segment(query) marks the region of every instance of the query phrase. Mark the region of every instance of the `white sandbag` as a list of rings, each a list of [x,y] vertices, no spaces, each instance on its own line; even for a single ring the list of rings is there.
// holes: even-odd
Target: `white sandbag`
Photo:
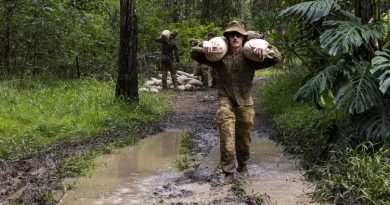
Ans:
[[[150,89],[150,92],[154,93],[158,93],[160,91],[153,87],[150,87],[149,91]]]
[[[190,80],[186,83],[189,84],[196,86],[201,86],[204,84],[202,82],[194,78]]]
[[[254,39],[247,41],[244,45],[244,49],[243,51],[245,56],[251,60],[258,62],[262,62],[267,58],[273,58],[275,54],[273,50],[272,51],[272,46],[266,41],[262,39]],[[253,51],[254,47],[255,48],[258,47],[259,47],[264,49],[262,58],[261,58],[256,54]]]
[[[181,91],[185,91],[185,85],[182,85],[178,86],[178,89]]]
[[[155,87],[158,91],[162,91],[163,89],[163,87],[161,86],[155,86],[154,89]]]
[[[149,92],[149,89],[147,88],[143,87],[139,89],[139,92]]]
[[[194,86],[190,84],[186,84],[185,87],[186,92],[187,91],[191,91],[192,90]]]
[[[144,87],[148,87],[147,88],[155,85],[155,83],[151,80],[149,80],[144,83]]]
[[[178,70],[176,73],[180,75],[183,75],[189,77],[193,77],[193,74],[190,74],[183,71]]]
[[[154,85],[161,85],[162,84],[162,80],[157,79],[152,77],[151,79],[154,83]]]
[[[167,40],[170,38],[171,32],[168,30],[163,30],[161,34],[161,37]]]
[[[222,37],[215,37],[209,40],[209,42],[213,46],[213,50],[211,53],[207,54],[205,54],[206,59],[207,59],[212,62],[216,62],[222,59],[226,54],[228,50],[228,45],[224,38]]]

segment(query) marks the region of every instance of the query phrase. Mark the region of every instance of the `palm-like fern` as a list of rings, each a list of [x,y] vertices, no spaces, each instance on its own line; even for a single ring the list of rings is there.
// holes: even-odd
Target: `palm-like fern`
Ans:
[[[352,21],[326,21],[323,26],[327,26],[332,27],[325,31],[320,37],[321,47],[327,50],[329,54],[334,55],[341,53],[347,53],[360,46],[363,44],[367,45],[371,42],[382,39],[382,34],[369,25],[362,25],[358,22]]]
[[[287,8],[281,11],[277,16],[284,16],[291,15],[298,16],[299,20],[301,18],[305,21],[309,23],[315,22],[326,16],[328,16],[331,11],[339,9],[341,7],[337,4],[337,0],[318,0],[314,1],[310,1],[301,3]]]
[[[313,57],[305,64],[311,71],[313,66],[326,62],[343,61],[347,64],[354,66],[333,65],[329,65],[306,82],[295,95],[295,100],[311,100],[318,106],[323,94],[329,90],[336,94],[334,102],[338,107],[343,109],[354,118],[364,114],[365,119],[361,118],[362,122],[357,122],[357,125],[369,129],[365,133],[368,137],[383,136],[389,133],[390,125],[389,113],[383,114],[374,110],[390,111],[383,108],[384,101],[389,101],[387,94],[390,83],[390,50],[378,51],[375,53],[376,57],[371,61],[372,56],[377,48],[373,45],[383,42],[384,33],[379,30],[384,27],[379,24],[372,25],[366,24],[361,24],[360,19],[342,8],[337,0],[317,0],[297,4],[280,12],[277,16],[297,16],[300,23],[311,24],[318,22],[320,26],[319,30],[322,34],[318,38],[320,47],[327,55]],[[317,52],[312,54],[315,55],[322,52]]]
[[[362,61],[364,62],[355,63],[355,70],[357,71],[351,73],[351,77],[338,91],[334,101],[337,106],[341,108],[345,108],[350,114],[357,114],[362,113],[371,108],[381,105],[383,101],[383,97],[379,90],[378,85],[375,79],[369,71],[370,66],[368,62]]]
[[[298,91],[295,96],[295,100],[310,100],[316,104],[319,104],[321,96],[327,91],[331,89],[333,82],[338,74],[340,69],[338,65],[329,65],[312,78],[301,87]]]
[[[379,88],[382,92],[384,94],[386,93],[390,85],[390,50],[388,49],[383,50],[385,51],[379,51],[375,52],[376,56],[372,59],[371,63],[373,67],[370,71],[374,74],[378,74],[380,82],[380,86]]]

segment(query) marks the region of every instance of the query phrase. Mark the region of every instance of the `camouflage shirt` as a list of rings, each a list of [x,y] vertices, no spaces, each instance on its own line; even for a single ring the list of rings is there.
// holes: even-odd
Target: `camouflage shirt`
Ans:
[[[179,61],[179,55],[178,48],[176,40],[171,38],[168,42],[162,39],[163,38],[159,38],[155,41],[161,44],[161,59],[164,60],[173,60],[174,56],[175,57],[177,62]]]
[[[215,68],[218,74],[218,95],[222,97],[229,97],[232,101],[238,105],[253,105],[253,100],[251,96],[252,82],[254,75],[256,69],[260,69],[270,67],[281,61],[281,55],[277,48],[273,47],[275,55],[272,59],[265,59],[264,62],[256,62],[249,59],[242,53],[235,55],[228,52],[220,61],[216,62],[211,62],[207,60],[202,52],[198,52],[194,51],[191,52],[191,57],[200,63],[208,65]]]

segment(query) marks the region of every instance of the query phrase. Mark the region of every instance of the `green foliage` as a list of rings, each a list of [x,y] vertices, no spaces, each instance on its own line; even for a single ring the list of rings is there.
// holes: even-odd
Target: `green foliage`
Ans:
[[[375,106],[379,106],[382,102],[382,96],[378,88],[378,84],[369,71],[369,64],[363,61],[355,64],[356,71],[351,73],[349,80],[338,90],[334,101],[337,106],[346,109],[348,113],[355,114],[361,113]]]
[[[390,85],[390,51],[389,49],[385,49],[382,51],[377,51],[375,52],[375,56],[372,60],[371,62],[372,66],[371,70],[370,70],[372,74],[375,74],[379,76],[378,78],[380,81],[379,85],[381,86],[379,88],[384,95],[387,92]]]
[[[124,127],[135,126],[141,122],[146,122],[162,116],[168,108],[167,95],[163,94],[154,95],[146,93],[141,94],[139,104],[130,104],[116,99],[114,95],[115,86],[113,82],[100,82],[96,80],[87,78],[82,80],[51,82],[53,83],[45,82],[32,83],[31,89],[18,89],[10,84],[16,81],[3,82],[0,87],[0,101],[3,106],[0,109],[0,156],[4,158],[18,158],[28,153],[37,151],[54,143],[63,142],[87,137],[93,134],[118,127]]]
[[[270,196],[266,193],[262,194],[254,193],[250,194],[246,193],[244,187],[243,189],[243,184],[239,182],[235,182],[232,187],[231,189],[236,197],[241,201],[246,203],[247,204],[252,204],[261,205],[272,204]]]
[[[101,154],[101,151],[97,150],[90,150],[65,159],[61,164],[61,169],[57,172],[65,176],[70,176],[74,177],[87,176],[91,174],[95,166],[93,159],[100,154]]]
[[[192,140],[194,137],[195,133],[192,131],[186,131],[181,138],[181,140],[179,149],[179,153],[176,160],[175,161],[175,167],[180,171],[184,170],[188,168],[189,168],[189,159],[188,154],[190,153],[192,145]]]
[[[301,19],[310,23],[316,22],[324,17],[329,15],[332,10],[340,9],[338,8],[341,7],[337,4],[337,0],[318,0],[314,1],[311,1],[303,2],[287,8],[283,10],[277,15],[278,17],[286,15],[291,15],[298,16],[299,21]]]
[[[315,173],[317,176],[316,189],[313,195],[317,200],[332,200],[336,202],[342,201],[347,202],[358,202],[362,204],[373,205],[388,205],[390,200],[390,160],[389,156],[390,150],[389,148],[385,149],[383,148],[376,152],[371,143],[364,143],[354,149],[348,148],[340,153],[338,151],[338,155],[343,157],[335,157],[329,161],[326,165],[313,167],[310,172]]]
[[[335,121],[340,121],[341,123],[343,117],[337,113],[334,106],[327,105],[324,110],[318,110],[314,107],[305,104],[299,103],[293,100],[294,93],[299,89],[299,82],[302,77],[302,71],[289,71],[282,75],[269,77],[263,85],[257,91],[257,95],[264,109],[272,114],[280,133],[278,139],[285,147],[288,152],[296,154],[301,158],[307,160],[302,162],[305,167],[310,165],[310,163],[317,163],[324,151],[328,146],[327,142],[330,138],[326,133],[330,124],[331,124]]]
[[[327,51],[331,55],[336,55],[342,53],[346,53],[350,52],[354,49],[359,47],[363,44],[368,45],[372,42],[383,39],[383,34],[370,25],[363,25],[359,22],[353,21],[327,21],[322,25],[330,27],[330,29],[327,29],[320,37],[321,47]]]
[[[388,35],[384,30],[385,26],[384,22],[380,21],[362,25],[360,19],[352,15],[347,9],[351,9],[345,2],[329,0],[319,0],[300,3],[285,9],[279,13],[278,17],[297,17],[299,30],[290,29],[291,32],[281,36],[277,36],[288,50],[306,66],[309,71],[306,78],[303,78],[303,85],[294,96],[296,100],[309,101],[320,108],[324,105],[324,97],[333,98],[333,103],[353,119],[351,126],[360,131],[358,135],[365,135],[362,139],[367,138],[376,139],[385,139],[390,134],[381,130],[390,130],[390,127],[383,127],[390,124],[387,118],[380,114],[374,110],[383,110],[383,103],[389,100],[386,94],[388,85],[386,63],[386,51],[377,51],[374,59],[374,51],[387,44]],[[357,116],[363,113],[381,124],[375,125],[359,121],[363,118]],[[363,131],[361,126],[370,128],[371,132]]]

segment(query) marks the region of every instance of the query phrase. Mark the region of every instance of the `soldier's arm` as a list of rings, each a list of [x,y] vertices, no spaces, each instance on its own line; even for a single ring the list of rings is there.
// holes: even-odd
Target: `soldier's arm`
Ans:
[[[263,62],[254,62],[256,65],[256,69],[258,69],[270,67],[275,65],[280,62],[281,62],[281,54],[279,50],[274,46],[273,45],[271,49],[274,53],[272,57],[269,57],[265,58]]]

